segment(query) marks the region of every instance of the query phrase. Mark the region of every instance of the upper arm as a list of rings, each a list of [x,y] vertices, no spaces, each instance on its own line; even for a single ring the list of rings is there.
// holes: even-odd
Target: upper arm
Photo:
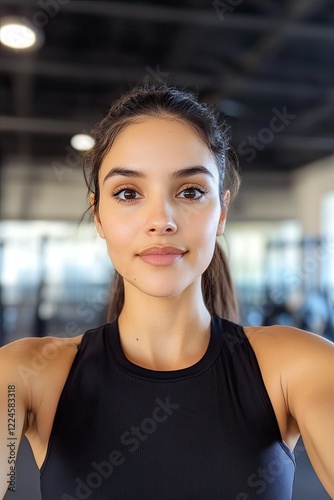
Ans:
[[[15,490],[15,463],[20,442],[28,427],[28,414],[31,400],[30,387],[25,382],[20,374],[18,366],[24,364],[24,360],[26,355],[26,347],[28,339],[23,339],[7,345],[0,349],[0,498],[3,498],[8,488]],[[11,478],[12,483],[9,482]]]
[[[290,364],[289,372],[286,379],[287,396],[289,411],[296,420],[307,452],[313,467],[323,485],[332,498],[334,498],[334,345],[320,337],[303,332],[297,332],[297,338],[295,346],[294,362]]]

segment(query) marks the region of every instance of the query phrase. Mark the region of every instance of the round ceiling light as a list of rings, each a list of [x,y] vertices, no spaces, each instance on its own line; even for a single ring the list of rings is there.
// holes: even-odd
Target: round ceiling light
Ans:
[[[95,144],[95,141],[90,135],[86,134],[77,134],[72,137],[71,142],[71,146],[75,149],[79,151],[87,151],[91,149]]]
[[[37,48],[41,43],[41,33],[30,23],[24,19],[13,17],[9,17],[1,19],[0,36],[0,42],[4,45],[17,50],[22,50],[32,48]]]

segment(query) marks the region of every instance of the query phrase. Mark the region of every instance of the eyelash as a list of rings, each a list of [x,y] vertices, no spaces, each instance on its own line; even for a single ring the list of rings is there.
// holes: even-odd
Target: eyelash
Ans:
[[[207,189],[202,186],[194,185],[189,185],[184,188],[178,194],[191,189],[198,191],[200,194],[199,198],[194,199],[188,198],[182,198],[185,199],[191,202],[196,202],[203,198],[203,197],[208,191]],[[112,197],[116,198],[124,191],[131,191],[137,193],[137,192],[133,187],[127,186],[122,186],[122,187],[112,192]],[[137,200],[138,198],[128,200],[124,200],[120,198],[118,198],[116,203],[131,203]]]
[[[132,188],[127,186],[123,186],[125,187],[120,188],[115,191],[112,192],[112,196],[115,198],[117,198],[119,195],[121,193],[124,191],[130,191],[137,192]],[[131,200],[123,200],[120,198],[116,199],[117,202],[118,203],[130,203],[134,201],[135,201],[135,199]]]

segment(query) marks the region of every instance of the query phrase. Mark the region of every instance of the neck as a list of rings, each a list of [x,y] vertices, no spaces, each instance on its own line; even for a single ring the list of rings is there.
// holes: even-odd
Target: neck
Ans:
[[[209,342],[211,317],[204,303],[201,290],[200,281],[174,297],[153,297],[145,294],[125,282],[124,286],[125,296],[124,306],[118,320],[118,324],[122,348],[127,358],[134,363],[151,369],[164,370],[172,370],[186,367],[195,363],[204,355]]]

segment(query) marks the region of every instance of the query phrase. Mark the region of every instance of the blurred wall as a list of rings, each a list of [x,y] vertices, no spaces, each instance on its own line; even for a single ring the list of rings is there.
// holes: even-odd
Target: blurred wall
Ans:
[[[321,201],[326,193],[330,191],[334,191],[334,156],[332,155],[322,160],[314,163],[297,170],[293,175],[293,181],[292,196],[294,197],[297,217],[301,221],[304,233],[310,235],[317,235],[320,233],[321,209]]]

